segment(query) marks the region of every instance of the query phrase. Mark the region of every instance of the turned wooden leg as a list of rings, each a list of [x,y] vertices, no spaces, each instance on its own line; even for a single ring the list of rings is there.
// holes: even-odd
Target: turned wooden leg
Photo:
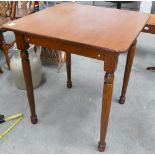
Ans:
[[[25,50],[26,51],[21,51],[22,64],[24,76],[26,86],[27,94],[29,102],[30,109],[31,113],[31,122],[34,124],[38,123],[37,122],[37,116],[35,111],[35,107],[34,94],[32,81],[32,77],[31,72],[30,65],[28,52]]]
[[[125,72],[123,81],[123,85],[121,95],[119,101],[120,104],[124,104],[125,102],[126,97],[125,97],[127,89],[128,83],[130,76],[132,66],[135,53],[136,45],[136,40],[134,44],[133,44],[128,52],[126,63]]]
[[[0,73],[4,73],[3,72],[1,68],[0,66]]]
[[[111,102],[113,89],[113,85],[114,75],[113,73],[108,73],[108,71],[105,75],[104,82],[103,94],[102,103],[101,121],[101,126],[100,137],[100,141],[98,146],[98,150],[102,152],[105,150],[106,144],[105,140],[106,136],[107,129],[108,125],[109,116],[110,112]]]
[[[16,40],[18,49],[21,50],[21,55],[22,63],[23,71],[26,87],[27,94],[28,98],[29,104],[31,115],[31,122],[34,124],[36,124],[38,120],[37,121],[37,116],[35,110],[35,105],[34,94],[32,80],[31,70],[30,66],[29,55],[26,49],[28,48],[28,44],[27,46],[24,42],[24,36],[23,36],[19,34],[15,34],[16,36]]]
[[[67,86],[68,88],[72,88],[71,74],[71,53],[66,52],[66,63],[67,77]]]
[[[8,54],[8,50],[6,46],[3,34],[0,34],[0,37],[1,47],[5,57],[8,68],[10,71],[10,59]]]
[[[105,63],[104,68],[106,72],[104,79],[103,95],[102,100],[102,106],[101,117],[100,134],[100,140],[98,145],[98,149],[101,153],[102,152],[105,150],[106,146],[106,136],[108,124],[110,111],[111,105],[112,96],[113,90],[114,74],[114,70],[115,71],[117,65],[117,61],[118,57],[109,57],[104,61],[108,61],[106,62]]]

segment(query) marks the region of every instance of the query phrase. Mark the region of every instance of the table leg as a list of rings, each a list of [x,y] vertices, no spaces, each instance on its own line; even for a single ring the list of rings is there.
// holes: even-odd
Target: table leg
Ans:
[[[131,47],[128,53],[126,63],[125,72],[123,81],[123,85],[121,95],[119,101],[120,104],[124,104],[125,102],[126,97],[125,97],[127,89],[128,83],[130,76],[132,66],[135,53],[136,45],[136,40],[135,42]]]
[[[66,63],[67,77],[67,86],[68,88],[72,88],[71,74],[71,53],[66,52]]]
[[[0,66],[0,73],[4,73],[3,72],[1,68]]]
[[[35,109],[35,101],[34,96],[33,85],[32,80],[31,69],[30,64],[28,51],[26,49],[29,47],[25,44],[24,39],[25,38],[21,35],[14,34],[16,35],[16,41],[18,49],[21,50],[21,55],[22,63],[23,71],[26,87],[27,95],[29,103],[30,110],[31,114],[31,120],[32,124],[36,124],[38,120],[37,121],[37,117]]]
[[[100,136],[100,140],[98,145],[98,149],[101,153],[102,152],[105,150],[106,144],[106,140],[105,142],[107,130],[108,125],[109,117],[110,112],[111,104],[113,89],[114,76],[114,72],[116,68],[117,64],[117,58],[113,59],[110,59],[109,57],[109,61],[107,65],[105,62],[105,69],[106,73],[104,79],[103,95],[102,100],[102,106],[101,119]]]
[[[35,111],[35,107],[34,94],[32,81],[31,68],[30,69],[29,55],[27,51],[26,50],[21,52],[22,64],[24,76],[26,86],[27,94],[29,102],[30,109],[31,113],[31,122],[34,124],[38,123],[37,122],[37,116]]]
[[[8,50],[5,43],[4,37],[2,33],[0,33],[0,39],[1,45],[0,45],[4,54],[9,71],[10,69],[10,59],[8,54]]]
[[[150,66],[146,68],[146,70],[155,71],[155,67],[150,67]]]

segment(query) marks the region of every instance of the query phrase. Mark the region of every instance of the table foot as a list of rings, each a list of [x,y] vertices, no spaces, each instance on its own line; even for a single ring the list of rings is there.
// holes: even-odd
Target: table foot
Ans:
[[[136,45],[136,40],[131,47],[128,52],[126,63],[125,71],[123,81],[123,83],[121,95],[119,101],[120,104],[124,104],[126,99],[126,96],[125,98],[126,94],[128,85],[131,72],[133,61],[135,53]]]
[[[67,81],[67,88],[72,88],[72,82],[71,81]]]
[[[3,72],[1,68],[0,66],[0,73],[4,73]]]
[[[98,145],[98,151],[100,152],[104,152],[106,147],[106,143],[102,144],[99,142]]]
[[[66,63],[67,77],[67,88],[72,88],[71,74],[71,53],[66,53]]]
[[[155,71],[155,67],[147,67],[146,70],[148,70]]]
[[[28,100],[29,105],[30,109],[31,117],[30,116],[32,124],[36,124],[38,120],[37,121],[37,117],[35,109],[35,101],[33,87],[32,78],[30,62],[29,57],[29,52],[27,50],[29,47],[30,46],[26,43],[25,42],[24,35],[23,34],[15,33],[17,46],[21,53],[22,64],[24,79],[25,81],[26,89]]]
[[[119,102],[120,104],[124,104],[126,99],[126,97],[120,96]]]
[[[31,122],[32,124],[36,124],[38,122],[37,115],[32,116],[29,118],[31,118]]]

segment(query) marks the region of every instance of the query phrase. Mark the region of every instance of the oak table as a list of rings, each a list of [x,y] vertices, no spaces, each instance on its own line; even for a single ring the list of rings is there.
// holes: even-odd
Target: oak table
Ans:
[[[71,53],[88,57],[100,60],[104,62],[104,69],[105,73],[103,90],[102,107],[101,117],[100,138],[98,149],[100,151],[104,151],[106,146],[105,140],[111,104],[113,88],[114,77],[114,73],[116,69],[119,55],[122,53],[128,52],[129,62],[127,63],[132,64],[132,61],[135,50],[136,43],[136,39],[138,35],[145,25],[149,17],[149,14],[123,10],[112,9],[107,8],[91,6],[82,5],[74,3],[64,3],[33,14],[14,21],[4,25],[3,26],[4,29],[7,29],[15,32],[16,40],[18,49],[21,50],[21,54],[23,69],[24,76],[26,85],[27,93],[31,114],[31,121],[33,124],[37,123],[37,117],[35,109],[35,102],[33,89],[32,84],[32,80],[30,68],[29,57],[27,50],[29,43],[39,45],[44,47],[53,48],[59,50],[66,51],[67,84],[68,89],[72,87],[71,76]],[[127,69],[130,71],[131,64]]]

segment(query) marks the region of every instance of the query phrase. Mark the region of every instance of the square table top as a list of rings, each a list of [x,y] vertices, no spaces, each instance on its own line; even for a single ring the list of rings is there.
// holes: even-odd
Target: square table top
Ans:
[[[13,21],[10,23],[3,25],[3,28],[19,32],[31,34],[49,38],[54,38],[69,42],[77,43],[83,45],[87,45],[91,46],[108,51],[121,53],[123,52],[127,52],[130,47],[137,37],[138,35],[145,25],[147,21],[150,16],[149,14],[137,12],[135,11],[121,10],[109,8],[99,7],[86,5],[82,5],[75,3],[62,3],[49,8],[38,12]]]

